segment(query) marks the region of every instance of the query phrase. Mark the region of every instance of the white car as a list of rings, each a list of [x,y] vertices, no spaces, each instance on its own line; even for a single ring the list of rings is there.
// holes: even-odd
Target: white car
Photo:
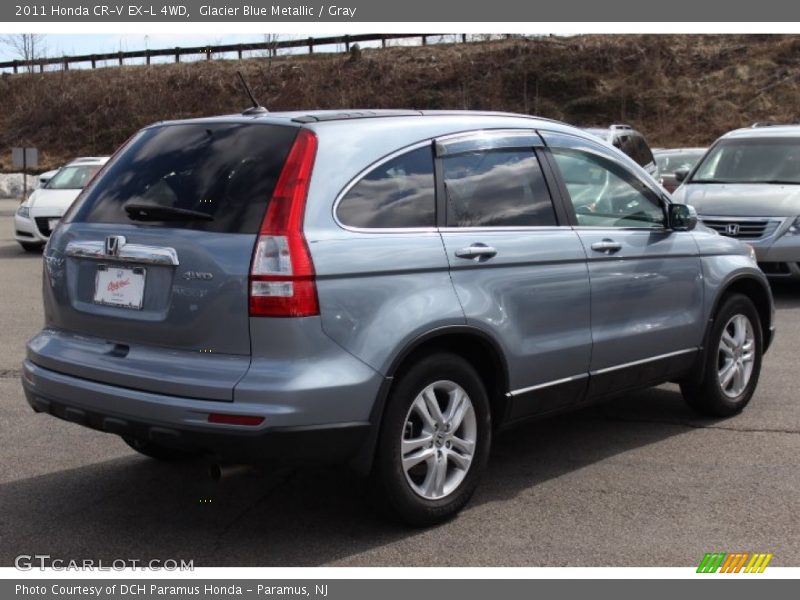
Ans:
[[[15,240],[27,251],[34,252],[40,250],[49,238],[51,232],[55,227],[64,213],[95,174],[107,161],[109,157],[85,157],[75,159],[63,167],[49,180],[45,186],[34,191],[17,209],[14,220],[15,230]]]

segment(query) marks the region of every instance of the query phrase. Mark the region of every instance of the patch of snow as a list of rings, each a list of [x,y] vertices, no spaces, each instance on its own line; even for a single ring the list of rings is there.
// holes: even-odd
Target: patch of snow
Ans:
[[[23,194],[23,177],[21,173],[14,173],[8,174],[4,173],[0,173],[0,198],[12,198],[21,199]],[[38,185],[38,176],[32,175],[27,175],[28,193],[34,190]]]

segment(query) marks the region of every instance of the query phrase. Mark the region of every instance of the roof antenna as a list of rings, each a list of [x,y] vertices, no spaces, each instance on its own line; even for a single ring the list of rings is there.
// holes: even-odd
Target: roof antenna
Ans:
[[[237,71],[237,74],[253,106],[243,111],[242,115],[248,115],[261,114],[269,112],[266,108],[259,104],[243,76],[241,71]]]

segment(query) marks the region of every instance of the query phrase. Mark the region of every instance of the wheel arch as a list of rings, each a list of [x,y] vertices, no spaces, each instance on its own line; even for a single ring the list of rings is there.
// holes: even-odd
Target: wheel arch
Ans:
[[[770,330],[772,326],[773,312],[772,296],[768,283],[762,281],[758,278],[751,275],[743,274],[726,282],[721,292],[717,295],[709,315],[709,321],[704,339],[704,346],[714,318],[724,300],[733,294],[739,293],[749,298],[755,306],[761,323],[763,339],[763,352],[767,350],[771,341]]]
[[[478,373],[485,385],[489,400],[494,430],[506,419],[509,407],[509,401],[506,393],[509,388],[508,366],[500,344],[488,333],[476,327],[465,325],[454,325],[436,328],[416,337],[402,348],[392,360],[386,372],[386,376],[370,415],[371,433],[363,448],[350,464],[360,474],[367,474],[371,469],[379,433],[382,424],[385,406],[395,378],[401,375],[414,359],[438,351],[451,352],[467,360]]]
[[[771,291],[768,283],[753,275],[744,273],[731,278],[722,285],[713,302],[707,321],[702,343],[702,350],[697,367],[687,378],[688,381],[695,382],[701,381],[705,375],[708,347],[708,339],[714,323],[715,318],[723,302],[733,294],[742,294],[751,300],[756,308],[761,323],[762,333],[763,353],[769,347],[771,340],[771,329],[773,316]]]

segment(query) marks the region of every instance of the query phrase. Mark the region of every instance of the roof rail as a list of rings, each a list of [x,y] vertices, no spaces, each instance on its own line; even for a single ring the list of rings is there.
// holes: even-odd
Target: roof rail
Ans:
[[[293,118],[292,122],[307,123],[342,120],[352,119],[371,118],[407,116],[421,116],[422,112],[415,110],[390,110],[366,111],[349,111],[309,114]]]

